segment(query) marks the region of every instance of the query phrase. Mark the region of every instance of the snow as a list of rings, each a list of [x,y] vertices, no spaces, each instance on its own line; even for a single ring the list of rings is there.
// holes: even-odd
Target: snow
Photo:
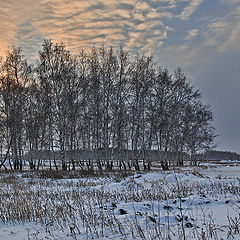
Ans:
[[[10,240],[37,239],[142,239],[150,239],[157,238],[157,232],[162,234],[158,239],[167,239],[169,233],[172,239],[183,239],[183,235],[177,233],[185,231],[186,239],[200,239],[199,236],[204,236],[208,239],[240,239],[240,235],[238,227],[240,227],[240,189],[239,185],[240,181],[240,165],[228,166],[219,164],[209,167],[203,166],[197,167],[187,167],[166,172],[156,171],[145,173],[137,173],[131,176],[116,180],[115,177],[63,179],[58,180],[22,178],[21,173],[15,176],[19,181],[23,180],[26,184],[31,181],[31,186],[28,191],[46,191],[50,194],[58,193],[60,194],[65,193],[69,198],[69,204],[74,207],[73,192],[78,190],[84,195],[82,199],[89,197],[90,192],[104,194],[103,200],[91,198],[84,206],[87,209],[95,204],[93,208],[97,217],[99,212],[106,217],[109,222],[114,221],[113,228],[107,225],[103,231],[99,225],[95,225],[97,234],[93,233],[87,233],[83,226],[79,223],[79,233],[70,218],[60,227],[54,223],[49,222],[43,223],[38,223],[31,221],[4,222],[0,219],[0,239]],[[82,222],[77,212],[75,221]],[[12,187],[4,185],[6,191]],[[1,179],[7,176],[3,174]],[[0,190],[0,198],[3,193]],[[61,204],[61,199],[59,199],[59,204]]]

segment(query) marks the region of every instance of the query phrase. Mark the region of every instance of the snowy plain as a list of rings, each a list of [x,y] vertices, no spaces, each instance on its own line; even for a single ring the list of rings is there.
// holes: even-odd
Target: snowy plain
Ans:
[[[0,239],[8,240],[39,239],[140,239],[198,239],[202,240],[211,239],[240,239],[240,162],[229,163],[225,162],[218,164],[203,165],[196,167],[183,167],[168,171],[154,170],[150,172],[142,172],[126,174],[113,173],[101,176],[90,176],[86,177],[78,175],[53,178],[34,173],[1,173],[0,178]]]

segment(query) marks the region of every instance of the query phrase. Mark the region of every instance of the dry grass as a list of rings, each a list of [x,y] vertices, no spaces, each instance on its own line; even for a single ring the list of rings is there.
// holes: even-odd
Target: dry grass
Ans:
[[[180,204],[187,197],[194,193],[201,194],[210,194],[217,197],[220,194],[234,194],[240,197],[240,189],[239,185],[231,185],[219,182],[219,183],[214,182],[207,185],[193,183],[183,184],[169,184],[167,188],[164,180],[150,182],[150,187],[146,188],[143,184],[137,183],[134,178],[130,178],[126,181],[129,191],[124,192],[119,190],[110,191],[104,187],[110,176],[113,182],[119,182],[133,173],[121,173],[117,174],[109,173],[101,176],[97,173],[85,174],[77,172],[47,172],[45,171],[36,173],[32,172],[24,173],[20,176],[16,174],[4,174],[0,180],[0,221],[7,223],[23,223],[30,222],[39,223],[45,226],[45,231],[49,234],[56,229],[63,231],[67,231],[75,239],[100,238],[110,234],[116,236],[116,239],[126,239],[130,238],[145,239],[171,239],[177,236],[178,239],[189,239],[185,229],[191,228],[191,234],[197,239],[203,240],[208,239],[216,239],[217,234],[216,227],[213,220],[208,216],[202,228],[192,226],[186,222],[179,220],[178,224],[174,226],[169,222],[167,218],[162,223],[160,204],[171,199],[178,199]],[[116,207],[120,202],[131,203],[136,203],[149,201],[145,212],[140,212],[136,210],[133,216],[126,215],[122,216],[116,215]],[[229,237],[239,232],[239,219],[233,219],[229,217]],[[177,215],[184,219],[184,213],[181,209],[181,204]],[[196,171],[194,175],[200,175]],[[167,206],[165,211],[168,211]]]

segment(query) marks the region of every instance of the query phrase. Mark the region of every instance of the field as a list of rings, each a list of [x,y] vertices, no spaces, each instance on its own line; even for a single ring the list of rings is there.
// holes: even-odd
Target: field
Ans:
[[[32,172],[28,171],[18,172],[1,172],[0,179],[0,239],[9,240],[36,239],[145,239],[197,239],[201,240],[214,239],[240,239],[240,162],[222,162],[220,163],[203,164],[197,167],[183,167],[166,171],[156,169],[149,172],[122,172],[116,171],[103,173],[74,171],[68,172],[44,171]]]

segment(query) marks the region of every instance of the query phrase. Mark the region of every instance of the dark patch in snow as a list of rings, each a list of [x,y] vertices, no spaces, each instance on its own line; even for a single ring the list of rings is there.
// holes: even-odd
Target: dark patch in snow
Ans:
[[[139,178],[143,176],[141,175],[139,175],[134,178]]]
[[[186,228],[192,228],[193,226],[193,224],[189,222],[188,222],[185,224]]]
[[[164,205],[163,209],[164,208],[166,210],[173,210],[173,207],[172,207],[168,205]]]
[[[112,203],[112,207],[115,208],[117,208],[117,205],[114,203]]]
[[[148,216],[151,221],[155,223],[156,223],[156,219],[154,217],[150,216]]]
[[[121,215],[125,215],[128,214],[127,211],[126,211],[123,209],[119,209],[119,211]]]

